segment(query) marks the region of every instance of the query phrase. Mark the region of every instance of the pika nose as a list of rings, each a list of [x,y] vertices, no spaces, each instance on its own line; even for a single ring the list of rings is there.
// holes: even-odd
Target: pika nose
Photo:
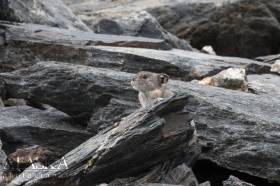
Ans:
[[[134,78],[133,76],[132,81],[135,81],[135,77]]]

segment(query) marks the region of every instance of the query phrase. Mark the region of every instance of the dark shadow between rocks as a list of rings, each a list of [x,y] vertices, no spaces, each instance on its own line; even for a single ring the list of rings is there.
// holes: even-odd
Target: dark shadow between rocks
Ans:
[[[268,180],[250,175],[248,174],[237,171],[231,170],[221,167],[214,163],[208,160],[198,160],[194,166],[193,171],[199,182],[200,183],[202,183],[206,181],[210,181],[212,186],[223,186],[222,182],[228,179],[230,175],[237,177],[242,180],[252,184],[256,186],[280,186],[280,184],[274,183],[269,183]]]

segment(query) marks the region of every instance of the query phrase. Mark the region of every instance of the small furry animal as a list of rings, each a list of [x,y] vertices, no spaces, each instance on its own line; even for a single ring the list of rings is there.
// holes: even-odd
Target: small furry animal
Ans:
[[[140,71],[142,72],[137,73],[135,77],[131,80],[131,84],[134,89],[138,91],[139,91],[138,98],[140,103],[142,107],[145,107],[155,102],[156,101],[171,97],[175,94],[164,86],[168,82],[169,76],[163,73],[159,74],[145,71]]]

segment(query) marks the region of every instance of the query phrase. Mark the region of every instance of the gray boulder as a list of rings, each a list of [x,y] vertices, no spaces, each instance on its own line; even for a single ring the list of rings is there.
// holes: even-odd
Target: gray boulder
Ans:
[[[110,181],[115,178],[128,177],[149,169],[170,159],[180,159],[181,155],[185,152],[188,146],[188,142],[192,140],[194,130],[188,122],[187,117],[180,117],[182,110],[188,99],[188,96],[177,96],[157,104],[145,109],[139,109],[124,119],[113,128],[99,133],[64,156],[69,169],[64,170],[58,169],[45,172],[38,171],[49,177],[44,177],[31,180],[23,185],[67,185],[71,186],[78,185],[93,185]],[[49,166],[55,167],[59,165],[58,161]]]
[[[73,30],[87,31],[91,31],[82,21],[77,18],[67,6],[60,0],[35,0],[37,1],[29,0],[23,0],[25,1],[17,0],[2,0],[0,3],[0,9],[2,10],[0,13],[0,20],[3,20],[15,22],[21,22],[38,24],[45,25],[62,28]]]
[[[92,135],[86,132],[79,126],[75,125],[73,121],[66,115],[60,112],[56,111],[51,112],[47,111],[43,111],[26,106],[21,106],[19,107],[6,107],[0,108],[1,113],[0,118],[0,133],[1,139],[3,143],[3,147],[7,154],[10,154],[14,152],[19,148],[26,146],[39,145],[44,148],[53,153],[48,158],[47,163],[51,163],[58,158],[62,156],[67,152],[79,145],[86,140]]]
[[[199,138],[205,145],[204,152],[200,155],[200,159],[214,162],[220,166],[228,169],[240,171],[251,175],[280,183],[278,170],[280,166],[279,155],[279,137],[280,127],[279,110],[280,98],[264,95],[258,95],[214,87],[210,87],[179,81],[170,81],[169,88],[175,92],[191,96],[186,103],[185,112],[189,118],[194,120]],[[102,108],[109,104],[112,98],[124,101],[137,102],[137,93],[130,87],[130,80],[133,75],[128,73],[104,69],[91,68],[83,66],[49,62],[47,63],[42,63],[26,69],[0,75],[6,80],[8,92],[16,97],[28,97],[32,100],[41,102],[45,102],[73,116],[81,115],[83,119],[90,119],[93,108]]]
[[[231,176],[228,178],[229,179],[223,182],[223,186],[254,186],[253,184],[247,183],[234,176]]]

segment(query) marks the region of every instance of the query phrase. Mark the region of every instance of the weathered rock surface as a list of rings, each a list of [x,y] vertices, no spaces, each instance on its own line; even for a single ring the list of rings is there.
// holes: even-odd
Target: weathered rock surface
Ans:
[[[93,185],[99,183],[105,183],[115,178],[128,177],[141,172],[166,161],[175,158],[182,157],[188,146],[188,142],[192,140],[194,130],[188,122],[187,116],[181,117],[182,110],[188,99],[188,96],[177,96],[170,99],[152,106],[151,108],[141,109],[136,111],[132,114],[125,118],[112,129],[99,133],[64,156],[68,166],[67,170],[50,170],[43,175],[49,174],[48,178],[29,181],[24,185],[66,185],[70,186],[75,185]],[[60,163],[56,162],[52,166],[56,166]]]
[[[247,183],[243,181],[236,177],[232,176],[230,176],[229,179],[223,182],[223,186],[254,186],[253,184]]]
[[[274,64],[272,65],[271,72],[275,72],[279,74],[280,74],[280,60],[276,60]]]
[[[249,75],[247,76],[248,80],[248,84],[249,90],[250,91],[256,94],[262,95],[262,94],[266,95],[280,98],[280,76],[272,74],[264,74],[260,75]]]
[[[260,0],[256,1],[252,0],[242,0],[219,7],[210,14],[210,18],[203,15],[206,20],[193,25],[188,25],[192,28],[184,29],[181,35],[190,40],[193,47],[200,49],[206,45],[212,45],[218,55],[249,57],[254,57],[279,53],[280,48],[279,47],[278,41],[280,37],[280,25],[279,20],[280,14],[278,10],[280,6],[280,1],[276,0]]]
[[[131,178],[117,179],[113,181],[108,184],[110,186],[114,186],[131,185],[129,186],[138,185],[163,185],[167,184],[168,185],[193,186],[197,186],[199,185],[197,180],[194,174],[190,168],[185,164],[184,163],[180,165],[174,167],[174,164],[172,168],[172,163],[168,162],[170,163],[165,163],[161,165],[157,166],[151,171],[137,178]]]
[[[177,81],[171,81],[169,86],[174,92],[193,96],[186,104],[186,113],[193,115],[199,137],[206,145],[200,159],[209,160],[216,163],[220,166],[270,180],[274,180],[280,183],[279,176],[280,159],[279,158],[279,140],[280,126],[279,111],[280,99],[276,97],[241,92]],[[94,112],[93,108],[97,107],[101,108],[106,106],[112,98],[122,100],[135,102],[137,98],[136,92],[130,86],[130,81],[132,74],[88,67],[58,63],[52,63],[41,63],[28,69],[18,71],[1,75],[6,81],[8,93],[9,91],[16,97],[28,97],[32,100],[41,102],[45,102],[73,116],[80,115],[85,113]],[[63,92],[67,92],[66,96]]]
[[[10,97],[26,99],[41,103],[48,104],[72,116],[81,119],[89,120],[93,112],[108,105],[113,97],[114,98],[130,101],[134,101],[137,99],[136,92],[130,88],[131,75],[110,70],[91,68],[84,66],[71,65],[65,63],[43,62],[30,67],[30,68],[12,72],[13,73],[0,74],[0,77],[6,80],[7,87]],[[149,55],[146,50],[141,51],[146,55]],[[202,56],[199,53],[197,57]],[[207,55],[201,57],[209,57]],[[197,68],[201,67],[198,64]],[[85,95],[82,97],[79,95]]]
[[[106,128],[117,122],[121,121],[122,118],[130,114],[138,108],[140,106],[134,101],[129,101],[121,100],[114,98],[112,98],[106,106],[100,108],[93,111],[93,114],[90,119],[87,126],[87,130],[91,132],[96,133],[101,130]]]
[[[20,186],[22,185],[31,179],[33,179],[37,177],[40,177],[40,173],[36,172],[40,169],[45,169],[48,167],[45,167],[42,163],[38,162],[35,162],[27,168],[20,174],[13,179],[7,186]]]
[[[277,55],[273,55],[263,56],[255,58],[256,60],[267,63],[272,64],[273,64],[277,61],[275,60],[280,60],[280,54],[275,54]]]
[[[2,143],[0,139],[0,185],[2,186],[5,180],[3,179],[3,175],[4,171],[5,171],[9,168],[8,164],[6,160],[7,158],[6,154],[2,149]]]
[[[28,104],[26,100],[22,99],[18,99],[10,98],[4,101],[4,103],[5,106],[26,106]]]
[[[72,13],[72,11],[60,0],[47,0],[49,1],[41,0],[26,0],[23,2],[20,0],[2,0],[0,3],[0,10],[1,8],[0,16],[0,20],[5,20],[9,21],[18,22],[32,23],[46,25],[73,30],[91,31],[88,27]]]
[[[12,70],[31,65],[39,61],[49,61],[49,60],[80,64],[105,68],[110,68],[130,72],[137,72],[141,70],[146,70],[166,73],[172,77],[179,78],[184,80],[199,79],[216,74],[222,70],[232,67],[241,67],[248,68],[249,73],[261,73],[270,71],[270,64],[263,63],[251,60],[239,58],[234,58],[215,56],[194,52],[190,52],[182,50],[175,50],[167,51],[133,48],[100,46],[96,47],[86,46],[86,43],[93,43],[91,45],[98,41],[102,40],[102,38],[96,38],[91,34],[91,38],[86,32],[76,35],[66,29],[64,33],[61,29],[52,28],[41,26],[27,25],[15,26],[6,24],[2,24],[6,31],[6,45],[2,47],[0,54],[0,66],[2,71]],[[150,39],[146,42],[140,39],[140,42],[131,41],[135,44],[138,43],[137,47],[161,48],[163,42],[152,42],[149,44]],[[114,42],[110,38],[106,38],[107,45],[113,45],[122,46],[121,38],[127,36],[111,36],[117,38]],[[125,46],[131,46],[128,42],[124,42]],[[41,31],[36,33],[36,28]]]
[[[224,70],[214,76],[205,78],[197,83],[204,85],[209,85],[213,86],[226,88],[235,90],[239,90],[246,91],[248,87],[247,79],[245,69],[239,68],[231,68]]]
[[[143,37],[160,39],[164,40],[174,48],[182,49],[191,51],[194,50],[187,41],[180,39],[166,31],[157,21],[152,15],[145,11],[136,12],[125,14],[120,17],[105,17],[102,19],[95,23],[91,19],[86,21],[89,25],[94,31],[96,33],[108,34],[123,35]]]
[[[6,152],[8,154],[12,153],[16,151],[16,149],[21,148],[25,145],[26,146],[39,145],[45,148],[54,153],[51,158],[56,158],[60,157],[83,142],[92,136],[81,128],[71,123],[71,119],[66,115],[57,111],[53,112],[43,111],[26,106],[21,106],[19,107],[6,107],[0,108],[1,115],[0,116],[0,133],[1,139],[3,143],[3,148]]]

